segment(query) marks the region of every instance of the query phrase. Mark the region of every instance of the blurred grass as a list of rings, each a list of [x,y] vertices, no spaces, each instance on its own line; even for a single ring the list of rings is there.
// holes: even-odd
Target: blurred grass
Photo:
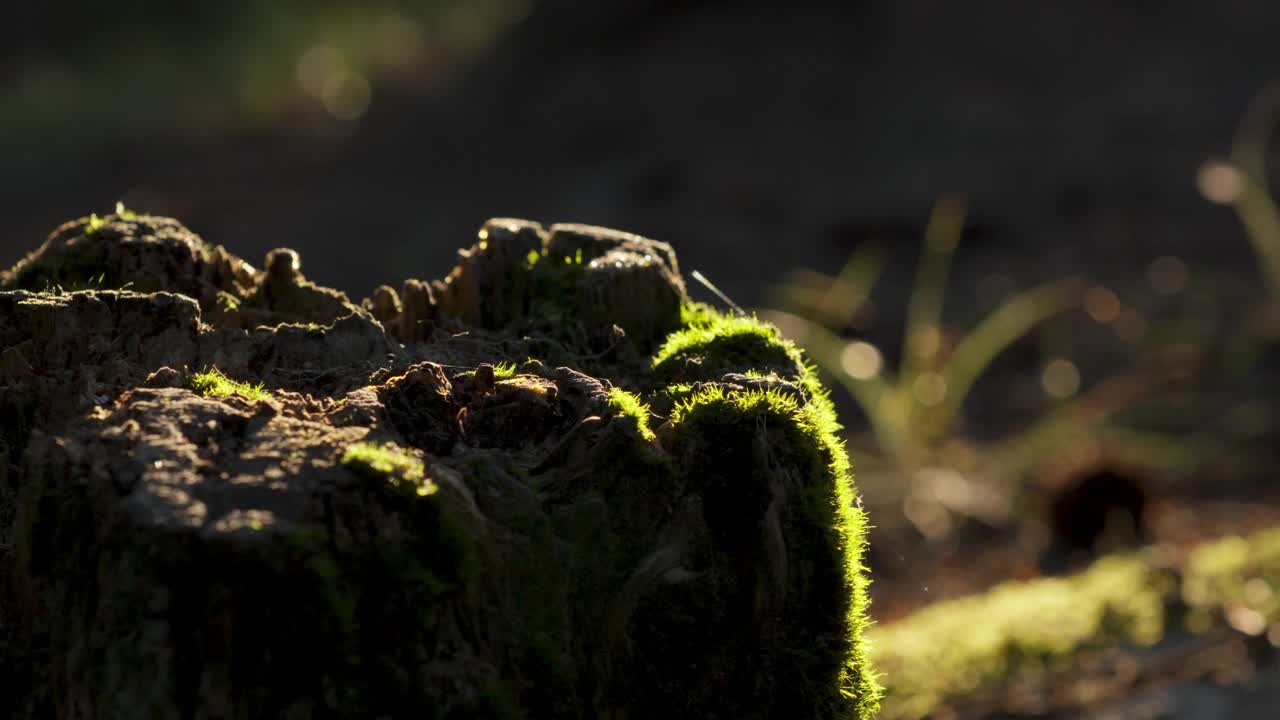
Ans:
[[[848,392],[868,421],[874,440],[874,453],[855,454],[855,465],[861,472],[880,467],[907,478],[916,511],[907,514],[928,536],[945,533],[942,508],[1000,523],[1017,504],[1018,490],[1028,474],[1083,437],[1122,443],[1137,436],[1135,432],[1112,432],[1107,423],[1115,414],[1136,404],[1161,380],[1165,369],[1151,363],[1116,373],[1081,392],[1081,370],[1072,361],[1059,357],[1043,365],[1040,382],[1049,404],[1034,419],[1007,436],[980,447],[965,434],[963,409],[979,378],[991,368],[997,358],[1048,321],[1080,306],[1086,298],[1084,283],[1070,276],[1012,294],[968,331],[959,334],[944,325],[947,281],[964,225],[964,208],[956,200],[944,198],[937,204],[926,229],[922,251],[908,302],[899,370],[895,373],[885,366],[885,355],[868,341],[844,337],[883,271],[883,260],[876,250],[860,248],[835,278],[812,273],[778,291],[779,323],[787,327],[826,373]],[[1158,432],[1142,434],[1143,447],[1159,453],[1175,445]]]
[[[1231,175],[1219,175],[1219,179],[1227,184],[1215,198],[1211,174],[1208,178],[1202,172],[1202,187],[1211,198],[1232,204],[1246,230],[1246,234],[1259,260],[1259,266],[1271,294],[1272,303],[1280,304],[1280,212],[1273,198],[1267,177],[1266,159],[1273,131],[1280,120],[1280,83],[1261,92],[1249,107],[1239,126],[1231,152],[1231,166],[1220,167],[1221,171],[1229,173],[1233,169],[1238,175],[1233,184]]]

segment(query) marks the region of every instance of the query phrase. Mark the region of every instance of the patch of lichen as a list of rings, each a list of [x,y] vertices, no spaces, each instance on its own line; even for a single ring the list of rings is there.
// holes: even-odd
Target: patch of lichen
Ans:
[[[742,678],[766,678],[767,686],[719,688],[775,703],[764,715],[779,714],[789,707],[812,707],[815,717],[870,717],[878,706],[879,690],[867,661],[862,635],[866,622],[866,576],[862,561],[867,520],[856,502],[846,454],[836,433],[839,428],[829,403],[799,403],[795,397],[776,391],[729,392],[711,385],[679,403],[672,414],[672,452],[687,487],[699,489],[713,545],[729,550],[726,565],[710,569],[715,581],[697,611],[715,613],[760,612],[743,608],[743,597],[759,597],[766,577],[741,575],[741,568],[790,567],[783,597],[773,599],[786,612],[754,618],[757,626],[773,640],[749,660],[715,657],[704,660],[737,666]],[[733,651],[736,639],[705,637],[690,644],[687,637],[678,640],[687,652]],[[761,529],[776,521],[786,547],[771,546]],[[712,623],[704,627],[736,627],[735,623]],[[771,509],[784,496],[784,510]],[[782,517],[769,521],[770,512],[782,512]]]

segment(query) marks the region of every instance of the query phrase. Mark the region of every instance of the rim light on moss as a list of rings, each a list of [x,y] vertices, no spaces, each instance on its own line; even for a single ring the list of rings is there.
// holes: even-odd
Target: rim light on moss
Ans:
[[[638,396],[615,386],[609,390],[609,404],[616,414],[634,418],[637,424],[637,428],[642,438],[647,441],[651,441],[656,437],[649,424],[650,409],[648,405],[641,402]]]
[[[437,484],[425,476],[424,462],[410,451],[391,444],[381,445],[362,441],[351,446],[343,453],[341,464],[358,473],[371,477],[392,479],[407,488],[411,488],[418,497],[432,496],[438,489]]]
[[[215,367],[207,371],[193,375],[190,382],[190,388],[197,393],[206,397],[227,397],[233,395],[240,395],[252,401],[260,401],[268,399],[271,395],[269,391],[265,390],[262,382],[254,385],[229,378]]]

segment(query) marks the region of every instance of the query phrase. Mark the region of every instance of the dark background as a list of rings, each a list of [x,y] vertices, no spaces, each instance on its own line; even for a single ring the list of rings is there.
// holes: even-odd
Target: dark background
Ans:
[[[969,214],[944,315],[961,326],[978,319],[1008,290],[1072,274],[1112,288],[1127,302],[1175,317],[1207,313],[1218,325],[1189,339],[1208,355],[1265,296],[1260,265],[1232,208],[1206,201],[1196,181],[1204,163],[1225,157],[1249,102],[1280,76],[1280,4],[1270,0],[1076,0],[1070,2],[866,0],[827,4],[652,0],[541,0],[262,3],[84,2],[56,0],[9,6],[0,35],[0,264],[14,263],[64,220],[110,210],[118,199],[135,210],[176,216],[208,240],[256,262],[273,246],[297,248],[308,278],[363,298],[378,284],[443,275],[486,217],[509,216],[610,225],[673,243],[685,271],[700,269],[741,305],[761,308],[775,301],[771,289],[802,267],[833,274],[856,248],[876,242],[890,259],[873,318],[850,330],[888,348],[900,344],[905,303],[929,210],[943,194],[963,198]],[[1020,526],[981,527],[924,543],[898,511],[902,494],[871,497],[877,530],[872,557],[878,615],[1038,568]],[[1090,385],[1117,359],[1114,337],[1068,328],[1017,347],[967,405],[977,432],[1022,423],[1036,408],[1009,394],[1034,381],[1046,351],[1070,352]],[[1198,470],[1153,481],[1154,495],[1204,525],[1184,538],[1265,521],[1274,483],[1249,473]],[[1190,430],[1217,426],[1236,406],[1248,410],[1254,441],[1267,447],[1276,430],[1266,397],[1277,397],[1274,342],[1253,362],[1219,372],[1189,400]],[[1147,270],[1161,256],[1178,257],[1191,278],[1181,299],[1154,301]],[[853,405],[841,398],[846,423],[856,431],[866,427]]]
[[[908,0],[817,5],[645,0],[373,3],[353,12],[333,3],[305,3],[270,14],[251,3],[63,2],[17,4],[0,32],[4,77],[0,211],[5,226],[0,255],[14,261],[62,220],[110,208],[118,198],[147,211],[175,214],[205,236],[254,260],[278,244],[299,248],[311,278],[363,297],[379,282],[442,274],[485,217],[499,215],[603,223],[674,242],[686,266],[701,269],[741,303],[754,305],[785,267],[835,265],[870,234],[915,248],[931,204],[944,192],[966,196],[982,253],[1110,271],[1117,264],[1175,251],[1216,267],[1246,269],[1253,260],[1229,209],[1211,206],[1196,191],[1196,171],[1205,160],[1223,156],[1250,100],[1280,74],[1280,7],[1268,0],[948,3]],[[342,28],[381,14],[405,17],[419,29],[419,48],[401,65],[366,63],[372,101],[358,119],[336,120],[291,81],[300,55]],[[456,38],[473,7],[486,8],[470,43]]]

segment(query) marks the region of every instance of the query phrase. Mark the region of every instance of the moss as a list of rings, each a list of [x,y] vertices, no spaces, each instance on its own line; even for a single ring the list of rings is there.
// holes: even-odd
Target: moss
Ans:
[[[694,301],[686,301],[681,308],[681,325],[685,327],[696,325],[711,324],[721,317],[720,313],[708,304]]]
[[[517,374],[517,367],[515,363],[506,361],[502,361],[491,365],[493,372],[494,379],[499,381],[516,379]],[[458,374],[467,377],[474,377],[477,371],[473,369],[464,371]]]
[[[230,379],[215,367],[207,371],[194,374],[189,381],[190,388],[195,392],[206,397],[227,397],[233,395],[240,395],[252,401],[262,401],[268,399],[271,395],[261,382],[255,385]]]
[[[434,494],[438,489],[435,483],[426,477],[422,460],[410,451],[398,447],[392,444],[381,445],[365,442],[350,446],[341,457],[341,464],[358,473],[375,479],[384,478],[394,480],[399,485],[412,489],[416,495],[424,497]]]
[[[798,348],[791,342],[781,337],[776,327],[755,317],[722,315],[708,308],[694,312],[685,311],[694,320],[681,330],[671,334],[653,357],[652,368],[657,377],[669,380],[714,380],[729,372],[751,371],[760,374],[774,373],[785,380],[803,379],[809,374]]]
[[[870,717],[876,710],[880,696],[862,638],[867,622],[866,574],[862,562],[867,521],[855,498],[847,456],[837,434],[840,429],[826,395],[803,405],[793,396],[777,391],[730,392],[715,386],[694,393],[676,405],[672,415],[675,448],[687,485],[700,488],[704,499],[703,511],[717,545],[756,556],[735,558],[736,567],[769,566],[758,537],[782,482],[789,509],[781,519],[789,567],[800,576],[788,581],[785,617],[766,619],[779,625],[768,630],[784,640],[757,659],[775,686],[765,694],[780,703],[777,709],[807,705],[816,708],[816,717]],[[758,587],[727,585],[721,588],[718,600],[729,604],[742,595],[758,592]],[[733,647],[733,640],[721,638],[698,644],[707,647]]]
[[[1072,672],[1094,652],[1122,646],[1146,646],[1160,641],[1168,631],[1183,625],[1196,632],[1229,625],[1246,634],[1259,635],[1280,624],[1280,531],[1279,527],[1247,537],[1230,537],[1206,543],[1195,550],[1171,573],[1165,561],[1155,561],[1168,553],[1152,551],[1106,557],[1076,576],[1004,583],[982,594],[932,605],[901,621],[870,631],[874,662],[887,689],[881,719],[922,718],[935,713],[939,707],[996,686],[1053,687],[1060,696]]]
[[[1188,624],[1194,629],[1222,619],[1244,630],[1261,632],[1266,627],[1280,623],[1280,528],[1260,532],[1250,537],[1231,537],[1209,543],[1197,549],[1188,559],[1184,573],[1181,598],[1188,607]]]
[[[135,212],[127,209],[123,203],[118,201],[115,206],[115,215],[120,219],[128,221],[133,221],[138,219],[139,215]]]
[[[216,302],[218,307],[224,312],[234,312],[239,310],[241,303],[240,299],[230,293],[223,291],[219,291],[216,296]]]
[[[640,436],[647,441],[653,440],[655,436],[649,425],[650,410],[648,405],[642,403],[638,396],[622,389],[615,387],[610,389],[608,394],[610,407],[616,414],[634,419]]]
[[[97,216],[96,214],[91,214],[84,230],[84,234],[87,236],[91,236],[95,234],[107,224],[107,218]]]
[[[84,230],[85,236],[91,236],[95,234],[113,220],[135,221],[139,218],[138,214],[127,209],[122,202],[116,202],[114,213],[100,218],[96,213],[90,215]]]
[[[1163,593],[1159,579],[1139,557],[1115,557],[1099,563],[1080,576],[1005,583],[982,595],[941,603],[917,612],[908,620],[872,630],[871,639],[874,659],[887,691],[881,718],[924,718],[946,700],[1014,677],[1039,675],[1069,663],[1074,654],[1085,648],[1110,646],[1122,641],[1146,644],[1159,640],[1163,625]]]

